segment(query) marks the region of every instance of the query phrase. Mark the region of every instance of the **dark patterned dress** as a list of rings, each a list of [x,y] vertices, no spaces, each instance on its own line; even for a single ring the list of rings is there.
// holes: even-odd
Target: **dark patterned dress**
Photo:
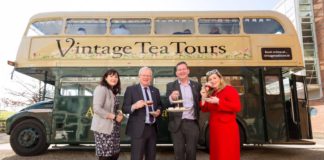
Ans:
[[[114,121],[114,126],[111,134],[100,133],[98,132],[94,132],[95,141],[96,145],[96,154],[97,158],[99,156],[107,157],[112,156],[120,152],[120,123]],[[118,105],[119,107],[119,102],[117,98],[115,96],[114,112],[117,113]]]

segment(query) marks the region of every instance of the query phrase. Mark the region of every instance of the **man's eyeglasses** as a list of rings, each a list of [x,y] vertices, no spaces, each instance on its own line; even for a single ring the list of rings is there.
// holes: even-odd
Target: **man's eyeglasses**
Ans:
[[[211,76],[209,75],[215,74],[219,76],[221,75],[217,69],[213,69],[215,70],[208,71],[206,74],[206,76]]]
[[[144,77],[152,77],[152,75],[144,75],[142,74],[139,76]]]

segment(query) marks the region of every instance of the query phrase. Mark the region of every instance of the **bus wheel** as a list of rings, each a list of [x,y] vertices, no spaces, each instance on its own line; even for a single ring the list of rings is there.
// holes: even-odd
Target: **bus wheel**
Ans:
[[[31,156],[40,154],[46,151],[49,145],[47,144],[46,139],[45,129],[42,124],[41,124],[35,120],[29,119],[30,120],[25,120],[19,123],[15,126],[11,132],[10,141],[11,146],[15,153],[21,156]]]

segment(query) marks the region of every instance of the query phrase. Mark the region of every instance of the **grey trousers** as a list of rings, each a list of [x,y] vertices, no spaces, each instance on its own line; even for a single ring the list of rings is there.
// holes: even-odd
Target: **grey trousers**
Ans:
[[[171,132],[175,156],[175,160],[196,160],[196,153],[197,145],[199,137],[199,127],[196,121],[192,120],[184,120],[186,119],[182,120],[181,125],[178,131],[176,132]]]
[[[145,125],[143,136],[139,138],[132,138],[131,141],[131,160],[143,160],[143,155],[145,158],[145,160],[155,160],[156,156],[156,147],[157,135],[155,126],[149,126]]]

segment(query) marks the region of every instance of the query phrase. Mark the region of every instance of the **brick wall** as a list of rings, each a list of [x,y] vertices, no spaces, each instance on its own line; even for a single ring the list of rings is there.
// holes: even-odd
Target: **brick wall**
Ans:
[[[324,83],[324,0],[315,0],[313,1],[314,13],[315,23],[318,48],[318,52],[320,64],[321,76],[322,80],[322,84],[324,84],[323,81]]]
[[[316,32],[318,48],[318,54],[320,66],[320,72],[322,87],[323,92],[324,90],[324,0],[313,0],[313,5],[315,22]],[[319,101],[324,102],[324,98],[323,98]]]

